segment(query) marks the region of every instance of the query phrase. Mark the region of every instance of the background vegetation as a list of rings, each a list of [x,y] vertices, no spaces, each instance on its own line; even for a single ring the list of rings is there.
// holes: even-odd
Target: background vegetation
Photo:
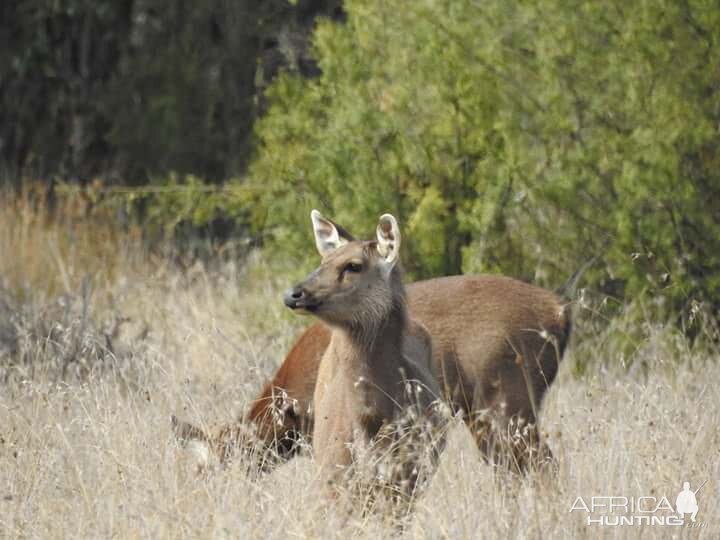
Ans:
[[[81,180],[101,175],[108,180],[132,185],[143,184],[155,176],[164,177],[170,172],[198,175],[215,183],[243,172],[249,155],[253,120],[262,106],[262,90],[282,65],[308,76],[318,70],[307,54],[308,35],[315,15],[340,16],[338,0],[306,0],[290,3],[283,0],[211,0],[207,2],[177,2],[169,0],[18,0],[0,5],[0,157],[10,171],[44,178],[58,175]]]
[[[582,283],[618,301],[641,302],[659,318],[674,317],[688,332],[699,309],[716,314],[720,305],[720,90],[720,7],[706,0],[639,2],[435,1],[410,3],[374,0],[271,2],[212,2],[188,5],[160,0],[105,2],[31,0],[3,4],[0,153],[13,179],[29,177],[79,179],[102,178],[102,186],[150,184],[173,189],[119,193],[120,199],[164,230],[208,225],[208,234],[269,246],[269,253],[307,260],[307,212],[315,205],[362,235],[382,210],[397,213],[406,233],[404,260],[412,278],[463,272],[501,272],[555,288],[592,257],[598,258]],[[219,190],[207,187],[207,181],[223,184]]]
[[[260,151],[251,168],[250,181],[274,187],[262,193],[270,224],[292,232],[281,241],[302,246],[304,212],[291,212],[300,194],[310,204],[321,204],[342,221],[367,230],[378,208],[388,208],[402,217],[408,236],[407,263],[417,276],[480,271],[500,272],[555,286],[593,255],[601,258],[590,278],[606,293],[631,299],[650,291],[675,311],[706,299],[717,309],[720,281],[720,177],[717,148],[720,141],[720,71],[714,68],[720,58],[720,8],[706,2],[413,2],[347,1],[348,20],[345,24],[322,23],[315,33],[314,49],[322,74],[312,81],[286,74],[269,90],[270,112],[258,124]]]

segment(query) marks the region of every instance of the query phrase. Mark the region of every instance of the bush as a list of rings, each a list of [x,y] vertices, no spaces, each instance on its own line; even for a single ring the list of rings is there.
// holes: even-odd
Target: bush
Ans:
[[[659,313],[677,313],[701,302],[716,310],[720,302],[720,164],[716,150],[720,141],[720,71],[709,68],[720,61],[720,10],[710,2],[597,3],[588,1],[512,3],[496,0],[482,2],[349,0],[345,25],[324,21],[316,30],[313,47],[323,75],[312,81],[290,74],[280,77],[268,91],[269,112],[256,126],[260,146],[251,167],[252,186],[259,188],[252,216],[256,227],[270,230],[277,250],[301,258],[312,247],[307,213],[316,205],[354,231],[369,233],[378,214],[387,210],[398,215],[406,235],[404,260],[414,278],[463,272],[500,272],[556,287],[594,254],[601,258],[586,278],[604,293],[631,300],[647,293],[660,296]]]

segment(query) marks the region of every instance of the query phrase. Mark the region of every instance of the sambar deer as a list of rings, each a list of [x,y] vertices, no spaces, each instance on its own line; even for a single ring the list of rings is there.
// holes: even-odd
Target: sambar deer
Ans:
[[[396,453],[403,454],[400,463],[386,463],[386,480],[392,489],[408,495],[414,490],[420,465],[413,458],[434,454],[434,449],[442,445],[442,419],[434,407],[440,398],[440,388],[432,370],[432,348],[430,336],[424,327],[409,318],[399,262],[401,235],[395,218],[388,213],[380,217],[375,240],[367,241],[349,240],[341,236],[335,224],[321,216],[316,209],[311,214],[317,248],[322,258],[321,265],[303,281],[287,292],[284,299],[286,305],[297,312],[311,313],[331,327],[330,342],[320,361],[314,395],[315,422],[313,432],[313,447],[322,480],[331,486],[356,461],[357,455],[373,447],[381,449],[371,459]],[[419,435],[431,447],[414,453],[405,451],[414,435]],[[421,424],[426,433],[400,427],[409,419]],[[402,446],[392,435],[402,433]]]
[[[472,431],[480,448],[489,456],[512,460],[511,468],[521,469],[538,449],[546,453],[532,429],[528,437],[514,439],[513,451],[500,454],[493,452],[502,433],[488,433],[489,423],[495,422],[498,431],[507,433],[512,425],[535,424],[542,399],[554,379],[571,334],[570,305],[554,292],[507,277],[492,275],[469,275],[437,278],[409,284],[407,290],[410,317],[426,327],[433,340],[432,366],[446,401],[456,413],[460,413]],[[302,333],[271,380],[266,383],[257,398],[251,402],[248,413],[214,435],[203,434],[197,437],[207,441],[221,460],[229,457],[236,448],[243,447],[248,438],[238,436],[254,430],[254,439],[281,459],[287,459],[296,454],[303,440],[312,442],[313,418],[313,397],[320,361],[330,342],[331,329],[322,322],[316,322]],[[195,434],[201,431],[188,424],[177,423],[176,435]],[[338,226],[339,235],[349,241],[354,238]],[[579,273],[570,280],[574,285]]]

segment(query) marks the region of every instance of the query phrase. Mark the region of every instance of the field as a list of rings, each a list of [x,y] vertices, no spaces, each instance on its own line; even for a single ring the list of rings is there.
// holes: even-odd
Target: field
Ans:
[[[242,459],[198,476],[192,456],[178,447],[171,434],[169,417],[173,413],[208,427],[233,420],[278,365],[306,320],[285,312],[280,293],[290,282],[289,273],[267,270],[261,254],[249,254],[243,264],[226,261],[180,265],[174,258],[148,254],[133,233],[120,233],[101,223],[80,226],[70,221],[59,224],[25,207],[5,207],[0,222],[0,537],[147,538],[379,538],[396,535],[412,538],[510,538],[681,537],[717,538],[720,534],[720,364],[715,349],[691,345],[666,326],[643,322],[631,367],[623,366],[609,333],[635,329],[596,330],[579,322],[577,335],[543,407],[541,426],[559,463],[557,478],[512,477],[483,462],[462,425],[454,427],[438,472],[411,515],[398,523],[382,513],[342,515],[310,491],[314,471],[311,457],[300,457],[263,476],[252,473]],[[607,507],[590,514],[578,509],[578,496],[588,507],[595,496],[647,497],[644,508],[655,507],[665,495],[672,506],[685,480],[695,489],[707,482],[697,494],[699,510],[695,526],[646,525],[604,526],[586,522],[608,513]],[[662,508],[654,516],[670,515]]]

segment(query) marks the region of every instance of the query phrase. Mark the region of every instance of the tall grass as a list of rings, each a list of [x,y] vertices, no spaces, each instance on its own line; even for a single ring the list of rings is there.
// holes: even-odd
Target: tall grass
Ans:
[[[137,236],[91,215],[72,220],[69,209],[60,217],[27,196],[19,200],[3,199],[0,218],[0,273],[2,296],[0,316],[0,364],[7,374],[0,386],[0,537],[68,537],[329,538],[402,536],[416,538],[509,538],[682,537],[717,538],[720,528],[720,364],[713,348],[694,346],[669,327],[631,318],[615,320],[609,325],[587,317],[543,406],[541,424],[560,466],[555,480],[537,476],[513,477],[483,462],[463,425],[454,425],[437,473],[411,514],[398,522],[385,511],[344,514],[312,493],[313,463],[309,456],[296,459],[261,477],[251,473],[241,457],[226,467],[197,476],[193,461],[179,449],[170,432],[171,412],[204,426],[231,421],[282,359],[304,321],[287,314],[278,298],[288,279],[265,271],[262,256],[253,253],[243,265],[227,261],[211,271],[198,261],[181,270],[167,259],[147,252]],[[654,526],[607,528],[587,524],[587,514],[569,511],[577,496],[610,495],[630,497],[667,495],[672,504],[686,479],[694,489],[709,480],[697,496],[700,507],[697,529]],[[624,368],[613,334],[633,336],[633,363]]]

